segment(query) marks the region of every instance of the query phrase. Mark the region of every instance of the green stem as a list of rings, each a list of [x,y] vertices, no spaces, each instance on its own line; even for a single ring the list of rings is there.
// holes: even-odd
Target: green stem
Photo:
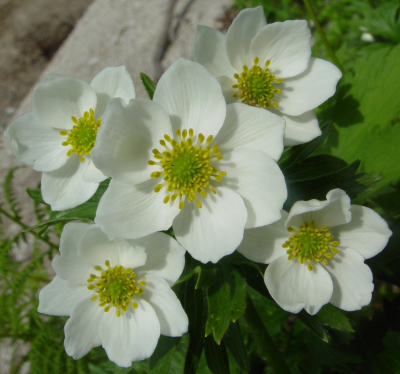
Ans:
[[[310,2],[310,0],[303,0],[308,12],[313,20],[317,31],[319,33],[322,40],[332,60],[335,64],[341,71],[344,75],[345,71],[342,66],[336,56],[328,40],[327,39],[325,34],[318,20],[315,12]]]
[[[268,364],[271,368],[275,374],[291,374],[291,372],[287,365],[283,356],[276,346],[267,330],[258,313],[249,295],[247,297],[247,307],[246,311],[245,316],[246,321],[253,333],[256,340],[261,348],[267,359]]]
[[[30,228],[28,226],[24,224],[14,217],[1,208],[0,209],[0,213],[2,214],[12,221],[16,223],[24,229]],[[38,239],[47,244],[51,247],[55,249],[58,249],[58,246],[54,244],[47,239],[42,237],[35,233],[31,231],[30,233],[32,234]]]

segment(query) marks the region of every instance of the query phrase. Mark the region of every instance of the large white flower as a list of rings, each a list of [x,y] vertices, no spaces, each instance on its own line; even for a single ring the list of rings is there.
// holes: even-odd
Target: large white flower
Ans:
[[[283,150],[284,121],[277,115],[241,104],[226,105],[220,86],[215,78],[201,65],[191,61],[180,59],[172,65],[160,79],[154,95],[154,100],[133,99],[127,106],[122,100],[115,99],[109,104],[92,153],[94,163],[104,174],[113,178],[108,189],[100,201],[95,220],[108,235],[124,238],[138,238],[160,230],[166,230],[172,225],[177,239],[195,258],[203,262],[217,262],[220,258],[233,252],[242,240],[244,227],[256,227],[274,222],[281,218],[280,210],[287,195],[286,187],[283,175],[276,163]]]
[[[118,97],[128,102],[136,96],[132,80],[125,67],[121,66],[116,68],[107,68],[100,72],[92,81],[90,85],[83,80],[68,76],[54,74],[44,76],[43,80],[34,90],[32,96],[32,104],[33,110],[18,117],[13,121],[5,132],[5,136],[12,141],[12,150],[17,159],[21,162],[32,166],[35,170],[43,172],[41,183],[42,194],[44,201],[51,205],[52,210],[62,210],[72,208],[85,202],[95,193],[100,182],[107,178],[92,164],[90,154],[96,140],[96,135],[101,122],[101,118],[110,99]]]
[[[98,226],[84,223],[68,223],[61,234],[60,251],[61,255],[54,258],[53,267],[57,275],[50,284],[44,287],[39,294],[38,312],[53,315],[70,317],[65,326],[65,339],[64,343],[67,354],[76,359],[83,357],[93,348],[102,345],[111,361],[122,367],[130,367],[132,362],[145,359],[151,356],[157,344],[160,334],[176,337],[186,333],[188,326],[188,318],[175,294],[170,288],[180,275],[184,267],[184,250],[175,240],[163,233],[157,233],[138,240],[123,240],[110,238],[102,232]]]
[[[317,119],[312,110],[321,104],[334,94],[337,83],[342,74],[332,63],[316,58],[311,58],[311,34],[305,20],[278,22],[267,25],[262,6],[252,9],[245,9],[240,12],[228,30],[226,36],[217,30],[204,26],[198,26],[193,45],[194,60],[204,65],[220,81],[227,103],[240,102],[267,109],[282,116],[286,120],[285,141],[286,146],[308,142],[321,134]]]
[[[283,309],[297,314],[303,308],[310,314],[316,314],[322,306],[329,302],[346,311],[357,310],[370,303],[373,289],[372,272],[363,260],[373,257],[383,250],[392,234],[387,224],[379,215],[369,208],[350,204],[350,199],[343,190],[336,189],[329,192],[325,201],[312,200],[295,202],[289,213],[282,211],[282,219],[271,225],[245,231],[243,241],[237,250],[251,260],[268,264],[264,279],[271,296]]]

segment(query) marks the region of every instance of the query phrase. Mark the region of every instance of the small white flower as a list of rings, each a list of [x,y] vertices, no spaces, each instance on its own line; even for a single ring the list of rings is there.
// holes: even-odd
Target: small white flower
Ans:
[[[267,109],[282,116],[286,121],[285,146],[294,145],[310,141],[321,134],[317,119],[312,110],[321,104],[334,94],[337,83],[342,74],[332,63],[316,58],[311,58],[311,33],[305,20],[278,22],[267,25],[262,6],[252,9],[245,9],[240,12],[230,27],[226,36],[217,30],[204,26],[198,26],[193,45],[194,60],[204,65],[220,81],[227,103],[240,102]]]
[[[110,102],[92,154],[94,163],[104,174],[113,178],[98,207],[95,220],[107,234],[122,238],[137,238],[168,228],[172,225],[177,239],[190,253],[193,257],[205,263],[209,261],[217,262],[220,258],[233,252],[242,240],[244,228],[260,226],[274,222],[281,217],[280,210],[287,196],[287,191],[283,175],[276,163],[283,150],[284,121],[277,115],[241,104],[226,105],[220,86],[215,78],[201,65],[191,61],[180,59],[171,66],[158,82],[153,101],[134,98],[128,105],[117,99]]]
[[[179,277],[184,267],[184,250],[175,240],[163,233],[156,233],[140,240],[123,240],[110,238],[102,232],[98,226],[84,223],[68,223],[61,234],[60,251],[61,255],[54,258],[53,267],[57,275],[50,284],[44,287],[39,294],[39,303],[38,312],[46,314],[70,317],[65,326],[65,339],[64,343],[67,354],[76,359],[83,357],[93,348],[102,345],[106,351],[109,359],[121,367],[130,367],[132,362],[145,359],[151,356],[157,344],[160,334],[176,337],[186,333],[188,326],[188,318],[175,294],[170,288]]]
[[[297,314],[303,308],[310,314],[316,314],[322,306],[329,302],[337,307],[347,311],[357,310],[370,303],[373,289],[372,272],[363,260],[373,257],[383,250],[392,234],[387,224],[379,215],[369,208],[350,204],[350,199],[343,190],[336,189],[329,192],[325,201],[312,200],[295,202],[289,213],[282,211],[282,219],[271,225],[245,231],[243,241],[237,250],[251,260],[268,264],[264,279],[271,296],[283,309]]]
[[[132,80],[125,67],[121,66],[116,68],[107,68],[100,72],[92,81],[90,85],[83,80],[68,76],[54,74],[44,76],[43,80],[34,90],[32,96],[32,104],[33,110],[18,117],[13,121],[5,132],[5,136],[12,141],[12,150],[17,159],[21,162],[32,166],[35,170],[43,172],[41,183],[42,194],[44,201],[51,205],[52,210],[62,210],[72,208],[85,202],[95,193],[100,182],[107,178],[93,165],[90,154],[95,143],[97,131],[101,123],[101,118],[110,99],[119,97],[126,101],[135,98],[135,92]]]

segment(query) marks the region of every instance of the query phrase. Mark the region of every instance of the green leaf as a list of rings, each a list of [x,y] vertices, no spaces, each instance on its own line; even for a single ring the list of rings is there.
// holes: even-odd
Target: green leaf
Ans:
[[[239,367],[244,371],[248,373],[250,369],[249,367],[249,363],[247,354],[240,328],[239,321],[235,323],[231,323],[227,334],[224,338],[225,345],[232,355]]]
[[[196,274],[198,275],[196,284],[195,289],[203,288],[207,288],[213,285],[214,283],[218,268],[211,264],[204,264],[194,259],[190,255],[187,251],[186,253],[185,258],[185,267],[183,272],[176,284],[179,284],[185,282],[189,279]]]
[[[150,363],[149,364],[150,370],[149,374],[168,374],[171,362],[176,349],[176,347],[179,342],[180,338],[169,337],[161,335],[156,348],[153,354],[150,359]]]
[[[148,95],[151,100],[153,99],[154,93],[156,87],[156,83],[155,83],[145,74],[141,72],[140,75],[141,80],[144,87]]]
[[[75,220],[79,220],[86,221],[86,219],[84,219],[77,217],[71,217],[69,218],[63,218],[51,220],[44,222],[29,228],[22,230],[22,232],[29,232],[39,228],[46,228],[54,225],[60,223],[67,223]]]
[[[225,262],[220,262],[219,265],[220,272],[213,286],[207,289],[208,312],[208,316],[206,324],[206,336],[212,333],[217,344],[220,344],[223,337],[229,326],[231,321],[235,322],[244,314],[246,307],[246,283],[244,279],[238,271]]]
[[[330,339],[330,335],[327,330],[323,327],[322,323],[314,316],[312,316],[305,311],[303,309],[301,312],[296,315],[299,320],[312,332],[320,339],[326,342],[327,343],[329,343]]]
[[[223,341],[220,345],[217,345],[213,338],[210,336],[205,339],[205,345],[204,347],[207,364],[209,368],[213,374],[230,374],[229,366],[229,362],[228,357],[225,346]]]
[[[399,356],[400,348],[400,333],[396,332],[388,332],[383,340],[383,342],[385,349],[383,353],[378,356],[387,369],[391,370],[394,372],[400,371],[400,354]]]
[[[346,316],[338,309],[334,307],[334,306],[330,304],[325,304],[327,305],[323,306],[316,316],[322,323],[340,331],[353,333],[354,330]]]
[[[133,373],[132,370],[134,368],[135,364],[134,364],[129,368],[122,368],[117,366],[115,367],[114,374],[124,374]]]
[[[38,203],[43,203],[41,204],[50,205],[46,203],[45,203],[42,197],[40,189],[38,189],[26,188],[26,191],[29,196],[35,201]]]

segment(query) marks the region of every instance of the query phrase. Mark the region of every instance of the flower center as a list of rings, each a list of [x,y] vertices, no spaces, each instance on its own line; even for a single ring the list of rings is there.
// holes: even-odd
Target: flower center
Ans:
[[[236,73],[234,76],[238,83],[233,85],[232,87],[240,92],[234,92],[233,97],[241,99],[242,103],[266,109],[270,109],[272,104],[276,109],[278,105],[277,101],[272,101],[275,94],[278,94],[282,91],[278,88],[274,88],[274,84],[279,84],[283,82],[282,78],[277,78],[269,71],[268,67],[270,64],[270,60],[266,61],[264,69],[258,66],[259,58],[255,57],[253,67],[249,70],[245,64],[243,67],[243,71],[240,75]]]
[[[312,261],[320,262],[327,267],[328,263],[328,259],[332,258],[334,254],[338,253],[338,249],[336,248],[339,244],[339,241],[332,241],[332,234],[328,232],[329,227],[325,226],[320,230],[316,228],[315,221],[311,221],[310,223],[306,222],[299,228],[298,232],[291,227],[287,228],[288,232],[294,232],[282,246],[283,248],[287,248],[288,260],[291,260],[296,257],[300,263],[308,262],[308,270],[312,271],[313,269]]]
[[[98,129],[101,124],[101,119],[96,120],[94,116],[94,112],[91,108],[88,113],[87,110],[79,120],[72,116],[71,119],[75,124],[70,131],[61,130],[60,134],[64,136],[68,136],[66,141],[62,142],[62,145],[65,146],[72,145],[71,149],[67,151],[67,156],[71,156],[75,152],[77,156],[81,156],[79,161],[83,162],[85,159],[84,155],[90,155],[90,153],[95,144]]]
[[[176,133],[178,140],[170,138],[166,133],[160,143],[165,149],[161,152],[154,148],[153,154],[156,161],[150,160],[147,164],[161,166],[163,170],[151,173],[151,178],[159,178],[163,176],[164,182],[158,185],[154,188],[154,192],[158,193],[165,186],[169,194],[163,199],[166,205],[170,200],[175,201],[179,196],[179,208],[183,209],[186,196],[190,202],[196,200],[197,208],[203,208],[200,199],[207,196],[206,187],[215,195],[217,191],[216,188],[210,185],[210,179],[219,182],[227,174],[224,171],[218,172],[217,168],[209,164],[212,162],[221,160],[222,156],[217,144],[210,146],[214,136],[210,135],[206,140],[203,134],[199,133],[195,144],[193,140],[194,133],[193,129],[185,130],[181,131],[177,128]]]
[[[126,312],[131,302],[131,304],[134,309],[138,308],[138,304],[134,301],[132,301],[135,295],[140,295],[143,293],[143,289],[137,285],[146,286],[146,281],[135,281],[136,274],[129,268],[126,269],[122,266],[118,265],[112,268],[110,266],[110,262],[105,260],[106,270],[99,266],[95,266],[95,270],[101,272],[100,277],[91,273],[87,282],[91,283],[86,287],[90,290],[96,290],[97,295],[95,294],[91,296],[91,300],[96,301],[99,297],[99,306],[104,309],[105,313],[110,311],[111,307],[115,307],[117,317],[121,316],[121,311]]]

